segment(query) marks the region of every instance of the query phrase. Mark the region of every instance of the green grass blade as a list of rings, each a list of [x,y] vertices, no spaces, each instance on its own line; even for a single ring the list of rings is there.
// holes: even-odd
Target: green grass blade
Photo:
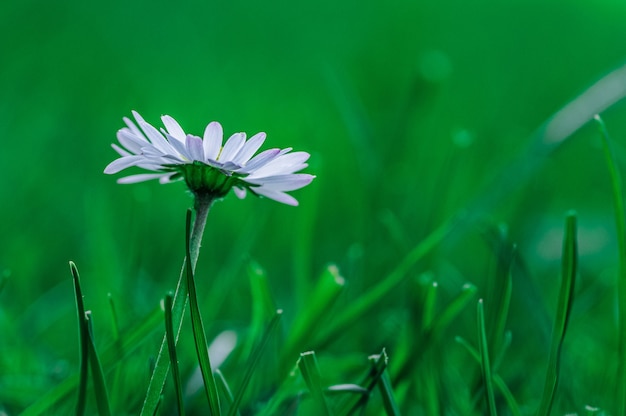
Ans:
[[[270,286],[265,272],[257,263],[250,261],[248,268],[248,275],[250,283],[252,301],[251,305],[252,311],[252,318],[249,333],[250,335],[242,351],[243,356],[250,356],[258,340],[266,330],[267,322],[272,320],[277,309],[273,298],[271,294]]]
[[[315,352],[311,351],[301,353],[297,365],[310,392],[314,401],[317,405],[317,414],[329,416],[333,414],[330,409],[325,397],[321,377],[316,358]]]
[[[195,285],[193,268],[191,262],[186,262],[186,273],[192,326],[198,359],[204,383],[205,391],[209,405],[211,416],[219,416],[221,413],[217,388],[208,353],[208,346],[197,299],[197,295]],[[186,252],[187,258],[191,258],[190,244],[191,230],[191,211],[188,209],[186,221]]]
[[[400,412],[394,396],[390,378],[387,370],[385,369],[382,374],[377,384],[380,392],[385,410],[388,416],[399,416]]]
[[[122,357],[123,351],[120,335],[119,321],[115,304],[112,294],[108,292],[107,297],[109,306],[111,313],[111,326],[113,337],[113,347],[117,350],[118,356]],[[111,396],[113,399],[121,396],[120,392],[122,387],[121,378],[121,366],[115,366],[114,373],[112,379],[113,380],[111,384],[113,389]],[[112,405],[115,409],[116,403],[114,401]]]
[[[502,378],[494,372],[492,372],[492,376],[494,384],[502,394],[513,416],[523,416],[518,403],[510,390]],[[464,339],[461,337],[456,337],[455,341],[463,346],[480,366],[481,358],[479,352]]]
[[[393,382],[397,385],[404,379],[410,375],[415,367],[421,360],[425,350],[434,344],[434,341],[438,339],[444,331],[466,306],[476,293],[477,289],[474,285],[467,283],[462,288],[460,292],[446,306],[443,311],[432,320],[431,326],[424,331],[420,343],[412,353],[401,358],[397,362],[392,368]]]
[[[622,178],[612,146],[610,137],[605,124],[599,115],[595,115],[595,119],[598,123],[603,141],[603,146],[606,162],[609,172],[611,181],[618,249],[619,267],[617,282],[618,324],[618,361],[617,388],[617,401],[619,408],[618,414],[622,415],[626,414],[626,216]]]
[[[493,416],[497,415],[493,385],[493,381],[491,369],[491,365],[489,356],[487,336],[485,325],[483,301],[481,298],[477,305],[478,331],[478,342],[482,376],[485,389],[486,400],[488,405],[489,415]]]
[[[111,412],[109,403],[108,394],[103,370],[96,350],[93,332],[91,315],[90,311],[86,311],[84,319],[88,328],[88,342],[90,363],[93,383],[99,416],[110,416]]]
[[[172,313],[173,295],[171,292],[166,295],[164,303],[165,313],[165,331],[167,339],[168,349],[174,383],[177,402],[178,412],[180,416],[185,415],[182,385],[180,378],[180,373],[177,356],[175,336],[173,325]]]
[[[359,409],[363,412],[374,388],[377,386],[388,365],[388,357],[384,348],[380,354],[373,355],[367,358],[370,362],[370,370],[360,384],[369,393],[348,399],[344,403],[337,414],[343,416],[355,414]]]
[[[282,374],[288,372],[299,351],[310,349],[316,346],[310,344],[320,327],[320,323],[324,322],[330,313],[332,307],[344,289],[345,280],[340,274],[336,266],[332,265],[326,268],[319,278],[304,307],[299,312],[295,318],[292,326],[289,331],[289,336],[282,350]]]
[[[215,377],[217,386],[220,393],[221,393],[221,397],[226,398],[225,403],[229,408],[233,408],[233,404],[234,400],[231,390],[226,380],[221,371],[217,368],[214,372]],[[235,411],[234,416],[240,416],[240,412],[236,408]]]
[[[555,323],[552,333],[552,338],[548,365],[543,394],[540,406],[537,414],[540,416],[546,416],[550,414],[554,399],[556,389],[558,385],[561,353],[565,335],[569,319],[574,296],[575,282],[577,270],[577,230],[576,213],[570,212],[566,217],[562,259],[561,282],[558,298]]]
[[[410,251],[390,274],[382,278],[379,283],[356,299],[348,306],[343,311],[324,332],[318,340],[319,345],[323,345],[336,337],[360,319],[362,315],[368,312],[393,289],[401,283],[406,277],[409,270],[418,262],[433,250],[450,232],[454,223],[452,219],[441,225]]]
[[[88,380],[89,350],[89,337],[87,325],[85,321],[85,315],[84,300],[80,283],[80,277],[76,265],[70,261],[70,268],[73,279],[77,311],[78,321],[79,340],[80,350],[80,370],[78,394],[76,409],[76,416],[84,415],[86,404],[86,396]]]
[[[239,413],[239,407],[244,395],[246,389],[269,340],[276,329],[282,315],[283,311],[279,309],[275,313],[259,343],[251,355],[246,368],[242,382],[234,398],[228,414],[229,416],[233,416]]]
[[[105,347],[102,355],[101,360],[105,368],[110,369],[115,368],[120,364],[122,359],[144,343],[148,336],[158,327],[162,324],[162,310],[156,309],[142,321],[138,324],[129,328],[121,332],[121,345],[122,351],[121,355],[115,342]],[[51,408],[58,402],[70,394],[77,390],[77,385],[80,390],[80,375],[74,374],[63,381],[23,411],[20,416],[35,416],[43,414],[49,414]]]

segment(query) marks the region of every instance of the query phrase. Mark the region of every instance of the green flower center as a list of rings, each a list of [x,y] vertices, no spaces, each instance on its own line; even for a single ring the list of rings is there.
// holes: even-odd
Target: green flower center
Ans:
[[[177,172],[176,177],[183,177],[189,189],[197,196],[204,196],[214,198],[222,198],[230,191],[232,187],[237,186],[248,188],[248,184],[241,180],[243,175],[223,170],[203,163],[199,161],[192,162],[194,163],[177,165],[168,165],[167,168]]]

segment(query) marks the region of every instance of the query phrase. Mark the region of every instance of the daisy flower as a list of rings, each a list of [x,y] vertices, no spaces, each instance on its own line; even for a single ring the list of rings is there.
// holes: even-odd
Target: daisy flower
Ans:
[[[246,134],[242,132],[233,134],[223,145],[223,127],[215,121],[208,124],[202,138],[185,132],[175,119],[166,115],[161,118],[164,126],[160,131],[144,120],[137,112],[133,111],[134,121],[128,118],[124,118],[126,126],[118,131],[117,138],[121,146],[112,143],[113,148],[121,157],[113,161],[105,168],[104,173],[113,174],[134,166],[153,172],[127,176],[119,179],[118,183],[133,183],[156,179],[161,183],[167,183],[178,180],[185,180],[188,187],[196,196],[207,196],[212,199],[224,197],[232,188],[239,198],[244,198],[247,191],[290,205],[298,205],[298,200],[285,193],[307,186],[315,176],[297,172],[308,166],[306,162],[310,155],[306,152],[291,152],[291,148],[281,149],[275,148],[263,151],[254,156],[266,139],[266,133],[258,133],[246,140]]]

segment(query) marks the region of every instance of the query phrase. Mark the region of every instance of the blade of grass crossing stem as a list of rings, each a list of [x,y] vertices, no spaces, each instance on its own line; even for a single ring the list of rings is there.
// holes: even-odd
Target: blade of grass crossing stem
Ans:
[[[595,115],[595,119],[598,123],[603,141],[603,145],[607,167],[609,171],[611,182],[614,208],[616,231],[618,240],[619,260],[619,272],[617,282],[618,316],[618,362],[617,393],[619,409],[618,414],[622,415],[626,414],[626,216],[625,205],[623,191],[622,179],[615,155],[613,151],[610,137],[603,121],[599,115]]]
[[[493,385],[487,338],[485,327],[483,300],[479,299],[477,307],[478,329],[478,342],[482,376],[485,389],[485,398],[487,402],[490,416],[495,416],[497,415]]]
[[[226,399],[226,405],[230,408],[232,408],[234,399],[230,388],[226,380],[221,371],[217,368],[214,372],[217,387],[222,397]],[[234,415],[240,416],[240,412],[236,409]]]
[[[283,312],[281,309],[276,310],[275,314],[264,333],[259,343],[253,352],[246,366],[244,377],[238,390],[234,398],[228,414],[229,416],[233,416],[239,413],[238,409],[246,389],[268,342],[277,327]]]
[[[344,310],[325,331],[318,340],[318,345],[323,345],[333,339],[347,328],[352,325],[364,314],[368,312],[393,289],[404,280],[409,270],[429,253],[448,235],[452,228],[454,220],[448,220],[430,234],[416,246],[403,258],[392,272],[380,280],[380,282],[368,291],[360,296],[349,305]]]
[[[502,394],[513,416],[522,416],[520,408],[514,396],[502,378],[494,372],[492,372],[492,376],[494,384]],[[480,366],[481,360],[479,352],[463,338],[458,336],[454,340],[463,346]]]
[[[86,404],[86,396],[88,380],[88,369],[89,337],[87,324],[85,320],[85,315],[84,300],[80,284],[80,277],[76,265],[70,261],[70,268],[73,279],[78,320],[79,343],[80,347],[80,370],[78,395],[76,409],[76,416],[84,415]]]
[[[173,295],[171,292],[166,295],[164,304],[165,312],[165,330],[170,360],[170,364],[172,371],[172,376],[174,383],[178,412],[181,416],[185,414],[182,386],[178,361],[176,347],[175,335],[173,326],[172,313]]]
[[[549,359],[544,389],[542,398],[538,413],[539,416],[546,416],[550,414],[559,378],[560,361],[563,343],[569,319],[574,296],[575,283],[575,279],[577,271],[577,230],[576,213],[570,212],[566,217],[562,259],[561,282],[558,298],[555,323],[553,328]]]
[[[193,270],[191,262],[186,262],[186,272],[192,328],[200,367],[203,379],[211,416],[219,416],[221,413],[217,388],[213,374],[208,353],[208,347],[198,303]],[[191,258],[190,247],[191,223],[191,211],[188,209],[186,221],[186,254],[188,259]]]
[[[92,320],[90,311],[86,311],[85,316],[85,320],[88,328],[89,344],[89,354],[92,377],[98,411],[100,416],[110,416],[111,413],[108,396],[108,392],[102,367],[96,350],[93,332]]]
[[[314,401],[317,405],[317,414],[322,415],[331,416],[332,414],[329,406],[324,395],[324,391],[315,353],[312,350],[307,352],[301,353],[297,365]]]

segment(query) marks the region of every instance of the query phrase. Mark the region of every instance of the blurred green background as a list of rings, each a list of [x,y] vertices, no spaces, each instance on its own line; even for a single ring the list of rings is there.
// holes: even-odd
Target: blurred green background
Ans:
[[[213,206],[199,263],[198,285],[202,297],[221,301],[206,303],[209,336],[227,328],[245,328],[250,317],[247,265],[251,258],[267,271],[277,305],[285,310],[285,322],[292,320],[311,284],[329,262],[336,264],[348,283],[338,309],[386,275],[409,250],[445,219],[469,207],[479,219],[458,230],[426,261],[411,271],[414,279],[429,270],[440,285],[443,300],[452,297],[466,281],[475,284],[482,294],[493,276],[496,261],[484,234],[506,223],[510,242],[516,242],[523,265],[514,275],[513,308],[507,327],[514,333],[511,353],[502,371],[521,402],[533,407],[540,396],[556,297],[563,218],[568,209],[578,210],[580,223],[581,273],[564,363],[559,412],[582,411],[585,405],[610,406],[616,343],[614,280],[617,259],[610,189],[597,128],[586,125],[555,152],[538,158],[529,153],[535,131],[544,121],[596,81],[626,61],[626,3],[619,1],[432,1],[198,2],[72,2],[5,2],[0,5],[0,123],[3,139],[0,154],[0,272],[4,278],[0,299],[0,404],[11,414],[25,407],[77,369],[77,348],[73,291],[67,261],[75,260],[81,272],[88,307],[94,311],[96,331],[103,341],[110,337],[107,292],[115,299],[123,326],[147,315],[176,281],[184,253],[184,216],[192,201],[180,183],[161,187],[157,182],[122,186],[101,171],[116,155],[110,146],[125,116],[135,109],[157,127],[162,113],[175,117],[188,132],[200,134],[209,121],[220,120],[226,133],[266,131],[268,147],[292,147],[312,153],[308,172],[318,176],[310,187],[294,192],[302,206],[295,208],[249,197],[241,202],[233,194]],[[372,354],[387,346],[392,360],[395,335],[405,324],[412,302],[405,284],[343,338],[318,355]],[[622,159],[626,130],[626,105],[618,103],[603,115]],[[475,339],[475,312],[471,307],[449,332]],[[158,332],[134,365],[147,373],[148,359],[161,337]],[[142,391],[129,392],[131,413],[141,401]],[[516,166],[535,166],[530,176],[518,175]],[[495,204],[480,203],[492,195]]]

